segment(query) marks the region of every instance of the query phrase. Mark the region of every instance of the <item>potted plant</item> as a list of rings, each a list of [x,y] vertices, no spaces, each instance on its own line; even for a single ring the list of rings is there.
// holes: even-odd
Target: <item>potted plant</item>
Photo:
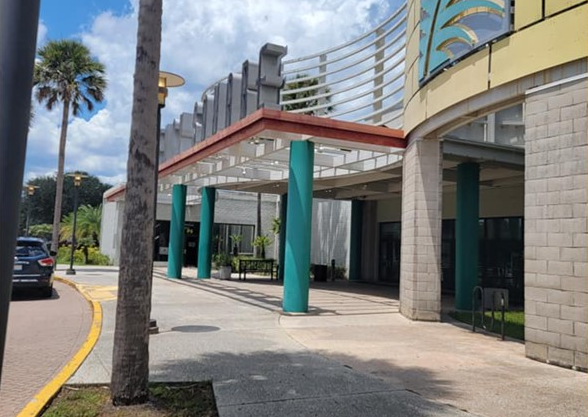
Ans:
[[[232,257],[228,254],[223,252],[215,255],[214,260],[215,265],[219,272],[219,278],[227,280],[231,278],[232,268]]]
[[[233,256],[238,256],[239,254],[239,249],[240,243],[242,240],[242,235],[238,234],[233,234],[235,235],[230,235],[230,238],[233,244],[233,250],[232,248],[233,254]]]
[[[267,246],[271,244],[272,241],[271,238],[267,235],[256,236],[253,242],[253,246],[260,249],[261,257],[263,259],[265,259],[266,253],[265,255],[265,250]]]

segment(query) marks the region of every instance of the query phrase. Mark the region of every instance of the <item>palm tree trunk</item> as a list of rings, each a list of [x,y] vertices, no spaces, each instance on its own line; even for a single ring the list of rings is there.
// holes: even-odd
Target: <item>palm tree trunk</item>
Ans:
[[[53,225],[52,235],[51,250],[58,251],[59,237],[59,230],[61,219],[63,194],[64,172],[65,153],[70,104],[70,100],[66,98],[63,104],[63,109],[61,129],[58,158],[58,166],[56,178],[56,188]]]
[[[156,155],[156,135],[158,79],[161,39],[162,0],[140,0],[139,7],[137,42],[132,115],[127,173],[126,200],[123,216],[118,294],[114,340],[111,391],[112,400],[114,405],[127,405],[143,403],[148,400],[149,355],[149,321],[151,306],[151,261],[153,252],[154,222],[154,175]]]

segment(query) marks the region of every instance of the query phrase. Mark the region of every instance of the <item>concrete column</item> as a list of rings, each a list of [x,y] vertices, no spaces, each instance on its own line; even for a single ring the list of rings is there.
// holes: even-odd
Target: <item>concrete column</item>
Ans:
[[[283,282],[284,278],[285,260],[286,236],[287,214],[287,209],[288,195],[284,194],[280,196],[280,223],[279,246],[279,258],[278,262],[279,266],[279,270],[278,279]]]
[[[349,281],[361,281],[361,265],[362,259],[361,255],[362,251],[362,236],[363,214],[363,201],[357,200],[352,200],[351,211],[350,249]]]
[[[409,144],[404,154],[403,165],[401,247],[400,312],[409,319],[417,320],[440,321],[441,301],[441,263],[442,185],[442,153],[440,140],[435,139],[409,138]]]
[[[198,279],[207,279],[211,277],[212,245],[212,238],[214,219],[215,196],[216,190],[211,187],[203,187],[202,190],[201,213],[201,217],[199,237],[198,266]]]
[[[455,306],[456,310],[472,310],[472,291],[478,283],[478,258],[479,234],[478,230],[479,212],[479,165],[475,163],[462,163],[457,166],[456,218],[455,232],[456,236],[456,261]]]
[[[172,195],[172,208],[170,228],[169,250],[168,259],[168,270],[167,274],[168,278],[181,278],[184,254],[184,244],[185,214],[187,187],[184,185],[174,185]]]
[[[306,141],[291,142],[287,211],[288,218],[286,232],[285,265],[283,307],[284,312],[308,312],[310,260],[312,219],[313,170],[314,160],[314,143]]]
[[[585,78],[537,90],[526,95],[525,118],[525,212],[524,223],[525,335],[526,355],[534,359],[583,370],[587,370],[588,245],[587,222],[588,207],[587,184],[588,180],[587,143],[587,83]]]

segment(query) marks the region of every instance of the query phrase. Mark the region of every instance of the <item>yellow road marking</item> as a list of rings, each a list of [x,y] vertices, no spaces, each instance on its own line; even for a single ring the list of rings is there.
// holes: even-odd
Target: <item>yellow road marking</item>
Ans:
[[[80,288],[74,283],[60,277],[55,277],[55,279],[68,285],[73,287],[81,293],[91,305],[93,313],[93,318],[89,334],[79,350],[67,364],[62,369],[22,410],[17,417],[37,417],[47,404],[58,392],[61,388],[80,366],[89,354],[95,345],[100,335],[102,324],[102,309],[100,304],[89,297],[87,293]]]
[[[117,299],[117,286],[110,286],[90,285],[78,284],[78,286],[82,292],[83,292],[91,299],[95,301],[101,302],[108,301],[112,301]]]

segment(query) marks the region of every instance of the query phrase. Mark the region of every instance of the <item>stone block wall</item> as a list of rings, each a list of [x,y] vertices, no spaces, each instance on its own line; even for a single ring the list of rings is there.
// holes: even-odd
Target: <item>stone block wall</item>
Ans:
[[[411,138],[404,154],[403,171],[401,236],[400,295],[400,312],[409,319],[436,321],[440,320],[441,302],[441,257],[442,195],[442,153],[440,140],[435,139]]]
[[[587,293],[588,287],[587,264],[587,184],[588,178],[587,147],[587,83],[585,78],[548,88],[532,91],[526,97],[525,134],[525,324],[526,352],[528,357],[563,366],[587,369]]]

